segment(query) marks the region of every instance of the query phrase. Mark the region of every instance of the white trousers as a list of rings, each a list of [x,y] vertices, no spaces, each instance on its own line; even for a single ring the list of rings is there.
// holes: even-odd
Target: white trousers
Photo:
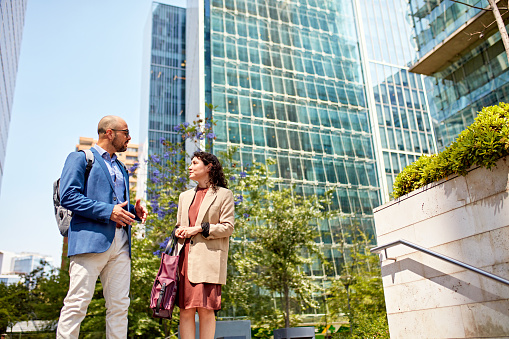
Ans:
[[[102,253],[90,253],[71,256],[69,269],[70,281],[69,291],[64,301],[64,305],[61,311],[57,331],[57,338],[68,339],[72,338],[78,339],[81,323],[86,315],[87,308],[92,299],[97,279],[100,275],[106,307],[106,338],[127,338],[128,322],[127,315],[130,302],[129,296],[130,280],[130,262],[127,232],[121,228],[117,228],[113,242],[108,250]]]

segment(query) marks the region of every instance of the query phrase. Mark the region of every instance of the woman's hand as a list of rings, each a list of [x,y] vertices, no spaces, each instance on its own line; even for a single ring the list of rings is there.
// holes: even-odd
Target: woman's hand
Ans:
[[[175,235],[179,238],[189,238],[201,232],[202,230],[201,226],[192,226],[190,227],[180,227],[176,229]]]

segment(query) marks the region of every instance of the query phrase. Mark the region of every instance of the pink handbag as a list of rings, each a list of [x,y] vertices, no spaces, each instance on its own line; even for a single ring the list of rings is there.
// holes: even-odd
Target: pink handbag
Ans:
[[[153,311],[153,317],[171,319],[177,296],[178,278],[178,270],[179,256],[174,254],[176,247],[177,241],[174,230],[172,233],[171,238],[164,252],[162,253],[160,267],[154,282],[151,293],[150,303],[150,307]]]

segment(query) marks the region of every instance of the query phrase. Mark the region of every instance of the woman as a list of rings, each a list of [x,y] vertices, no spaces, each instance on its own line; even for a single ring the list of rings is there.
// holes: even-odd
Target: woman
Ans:
[[[180,252],[179,265],[179,280],[177,305],[180,309],[180,327],[182,339],[195,339],[195,313],[198,312],[200,339],[213,339],[215,332],[215,310],[221,309],[221,285],[226,283],[227,262],[229,245],[229,237],[234,229],[234,201],[232,192],[228,190],[222,167],[216,156],[206,152],[194,152],[189,169],[189,175],[190,179],[197,182],[197,187],[182,193],[179,198],[176,235],[179,239],[177,248]]]

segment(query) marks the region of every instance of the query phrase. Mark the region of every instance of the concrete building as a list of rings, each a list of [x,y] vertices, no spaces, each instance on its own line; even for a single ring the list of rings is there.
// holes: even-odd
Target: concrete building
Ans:
[[[0,251],[0,274],[11,273],[12,273],[12,261],[15,256],[15,252],[4,251]]]
[[[0,251],[0,283],[10,284],[19,282],[21,280],[22,276],[30,273],[35,269],[41,266],[42,262],[47,262],[51,266],[53,262],[53,258],[42,254],[25,252],[19,253],[4,251]],[[49,270],[50,266],[45,268]]]
[[[13,101],[17,70],[26,10],[27,0],[0,0],[0,190],[4,167],[4,163],[7,145],[7,141]]]
[[[439,151],[449,145],[465,127],[472,123],[477,114],[483,107],[509,101],[509,66],[505,50],[494,17],[487,0],[473,0],[460,3],[442,0],[432,1],[410,0],[411,21],[414,28],[413,37],[419,54],[409,71],[427,75],[426,88],[430,106],[430,112],[434,121]],[[496,1],[500,7],[506,6],[508,1]],[[503,11],[506,22],[508,17],[507,11]]]
[[[372,209],[389,199],[394,177],[408,164],[424,153],[433,153],[436,149],[422,77],[408,72],[408,64],[417,56],[410,40],[411,29],[406,16],[407,2],[402,0],[339,0],[323,2],[312,0],[205,0],[188,0],[186,9],[155,1],[146,40],[152,43],[146,50],[151,52],[146,69],[147,92],[143,97],[147,102],[142,108],[141,153],[148,155],[158,152],[159,136],[172,137],[173,127],[181,122],[212,117],[216,122],[214,152],[226,150],[228,146],[239,146],[239,160],[244,164],[263,162],[269,157],[278,160],[273,169],[281,187],[295,186],[297,192],[304,195],[323,194],[327,188],[334,188],[333,208],[341,210],[341,218],[323,221],[317,225],[320,235],[317,244],[333,267],[329,272],[318,262],[304,268],[315,279],[325,282],[327,276],[338,276],[348,256],[340,251],[341,232],[346,225],[360,225],[368,235],[374,235]],[[212,113],[206,112],[205,102],[217,107]]]
[[[0,274],[0,283],[2,283],[6,285],[16,284],[21,281],[21,277],[19,275],[11,274]]]

